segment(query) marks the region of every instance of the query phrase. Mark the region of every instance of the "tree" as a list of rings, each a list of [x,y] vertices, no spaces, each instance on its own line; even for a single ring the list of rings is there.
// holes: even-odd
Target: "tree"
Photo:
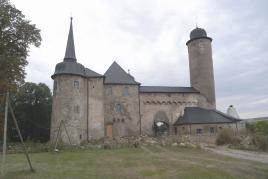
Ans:
[[[37,47],[40,46],[41,42],[40,30],[36,28],[35,24],[31,24],[29,20],[25,19],[25,17],[20,10],[16,9],[15,6],[10,4],[9,0],[0,0],[0,94],[6,93],[8,91],[15,91],[19,86],[23,84],[25,76],[25,67],[28,63],[26,59],[28,55],[30,45],[33,45]],[[1,137],[3,126],[3,114],[0,108],[0,135]],[[3,96],[0,96],[0,104],[2,104],[4,99]]]
[[[35,141],[45,142],[49,140],[50,128],[50,123],[52,104],[52,97],[51,92],[49,88],[46,84],[41,83],[37,84],[27,82],[19,88],[17,93],[11,97],[12,105],[14,109],[15,114],[18,121],[21,132],[24,139],[29,139]],[[13,122],[11,118],[9,118],[9,139],[15,141],[19,140],[16,131],[15,131]]]

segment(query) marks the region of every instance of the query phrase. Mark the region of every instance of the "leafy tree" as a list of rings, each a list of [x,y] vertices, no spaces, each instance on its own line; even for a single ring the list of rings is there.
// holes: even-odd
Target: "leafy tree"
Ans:
[[[18,89],[17,95],[12,95],[12,99],[11,99],[15,114],[18,121],[19,125],[22,135],[25,139],[29,139],[35,141],[45,142],[49,140],[50,128],[51,107],[52,103],[52,96],[50,90],[47,85],[42,83],[36,84],[27,82]],[[9,138],[14,141],[20,140],[17,135],[17,131],[15,131],[14,125],[10,115],[9,116]]]
[[[16,9],[15,6],[10,4],[9,0],[0,0],[0,95],[8,91],[15,91],[19,86],[23,84],[25,76],[25,67],[28,63],[26,59],[28,55],[30,45],[33,45],[37,47],[40,46],[41,42],[40,30],[36,28],[35,24],[31,24],[29,20],[25,19],[25,17],[20,10]],[[1,137],[3,126],[3,113],[1,108],[0,110],[0,135]],[[0,103],[2,104],[4,99],[3,96],[0,96]]]

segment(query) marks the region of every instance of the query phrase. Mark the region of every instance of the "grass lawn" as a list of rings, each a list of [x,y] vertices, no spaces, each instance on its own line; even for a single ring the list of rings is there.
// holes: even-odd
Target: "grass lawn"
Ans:
[[[144,146],[140,148],[128,148],[108,150],[102,149],[83,150],[71,151],[61,151],[58,153],[36,153],[30,154],[35,173],[30,172],[24,154],[11,154],[7,155],[6,172],[5,178],[9,179],[16,178],[22,179],[27,178],[41,179],[45,178],[56,179],[66,178],[70,179],[83,178],[143,178],[185,178],[212,179],[229,178],[254,179],[268,178],[268,165],[261,163],[237,159],[219,155],[199,149],[194,149],[174,147],[167,147],[165,148],[157,146]]]

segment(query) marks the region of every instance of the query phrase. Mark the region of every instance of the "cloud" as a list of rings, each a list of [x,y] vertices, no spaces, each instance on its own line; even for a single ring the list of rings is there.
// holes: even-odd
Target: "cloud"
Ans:
[[[26,69],[28,81],[39,82],[44,82],[52,87],[51,76],[57,63],[63,60],[69,26],[69,19],[71,12],[74,17],[74,34],[77,58],[80,63],[93,70],[103,74],[115,59],[125,70],[130,69],[133,76],[140,82],[145,85],[189,86],[189,68],[186,42],[189,38],[189,34],[197,22],[198,26],[205,28],[209,36],[213,38],[212,45],[213,49],[214,69],[217,99],[217,107],[224,112],[230,104],[234,104],[243,117],[251,117],[261,115],[268,115],[268,110],[265,109],[268,89],[268,53],[267,49],[268,43],[268,37],[267,33],[268,25],[267,21],[268,13],[266,9],[268,2],[264,0],[254,1],[239,1],[224,0],[218,1],[206,0],[202,1],[190,0],[185,1],[171,0],[130,0],[126,1],[114,0],[96,0],[86,1],[78,0],[54,1],[50,0],[44,1],[26,0],[28,1],[11,0],[17,7],[42,30],[43,43],[40,48],[31,48],[28,67]]]

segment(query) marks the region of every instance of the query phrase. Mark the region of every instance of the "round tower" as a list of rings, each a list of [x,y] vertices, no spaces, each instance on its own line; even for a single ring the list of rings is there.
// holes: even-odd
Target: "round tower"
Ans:
[[[191,31],[190,35],[190,39],[186,44],[188,47],[189,62],[190,72],[190,80],[191,86],[198,90],[202,96],[203,95],[207,100],[207,104],[203,107],[214,109],[216,108],[215,95],[214,78],[213,65],[212,54],[212,50],[211,46],[212,38],[208,37],[206,32],[204,29],[196,27],[195,29]]]
[[[85,69],[83,65],[77,63],[74,44],[72,22],[72,17],[71,19],[70,28],[68,38],[66,50],[64,60],[56,65],[54,74],[51,76],[54,81],[53,90],[52,117],[51,122],[51,129],[50,134],[52,143],[56,141],[56,138],[66,144],[79,144],[83,140],[87,140],[86,116],[87,118],[86,101],[86,90],[87,84],[85,76]]]

